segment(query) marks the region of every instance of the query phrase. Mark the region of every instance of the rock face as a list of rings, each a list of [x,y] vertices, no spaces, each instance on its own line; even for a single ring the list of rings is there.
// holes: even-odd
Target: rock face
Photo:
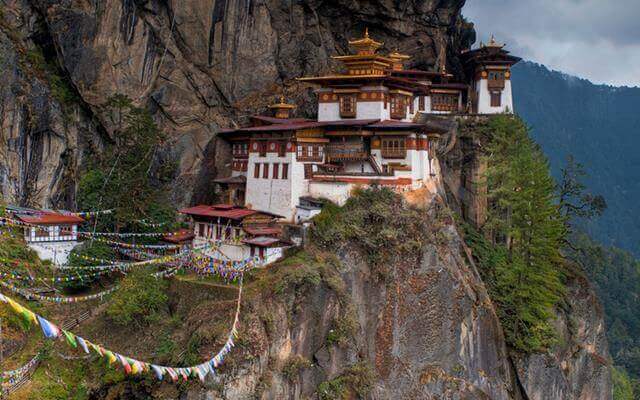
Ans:
[[[211,179],[227,166],[214,136],[219,127],[241,122],[250,114],[265,108],[280,90],[299,103],[298,115],[313,115],[311,90],[295,82],[296,77],[321,73],[331,67],[330,55],[347,53],[347,40],[360,35],[365,27],[390,50],[394,49],[415,55],[412,65],[427,70],[446,61],[448,70],[459,74],[460,68],[456,55],[473,41],[474,33],[459,14],[465,0],[413,1],[349,1],[129,0],[6,0],[0,12],[0,55],[4,76],[0,84],[0,188],[4,199],[19,204],[74,208],[78,177],[88,159],[110,141],[113,128],[102,107],[110,96],[122,94],[152,110],[155,119],[172,140],[165,150],[180,162],[174,196],[178,205],[208,199]],[[257,348],[209,388],[189,391],[188,399],[302,399],[312,397],[322,382],[333,382],[354,372],[358,361],[370,366],[376,378],[367,398],[378,399],[610,399],[610,379],[603,361],[607,356],[601,315],[593,311],[596,302],[584,282],[576,282],[572,289],[575,299],[557,320],[564,339],[551,354],[511,362],[493,306],[451,223],[441,228],[444,243],[427,245],[418,264],[395,263],[393,284],[377,283],[367,265],[353,253],[342,254],[344,293],[356,314],[359,330],[348,349],[326,341],[337,320],[344,312],[339,293],[325,285],[314,286],[294,304],[265,298],[260,301],[272,309],[272,321],[249,320]],[[314,365],[292,371],[289,367],[298,355]]]
[[[580,276],[572,279],[568,286],[568,300],[565,308],[559,311],[554,325],[559,335],[557,345],[547,354],[537,354],[524,359],[515,357],[518,376],[528,395],[530,400],[555,399],[576,399],[591,400],[611,398],[611,377],[609,368],[610,364],[603,317],[603,311],[596,296],[589,283]]]
[[[101,107],[111,95],[120,94],[128,96],[135,104],[149,106],[159,124],[174,140],[168,149],[179,162],[179,179],[175,192],[176,200],[183,204],[192,201],[194,186],[201,192],[209,189],[209,182],[200,182],[203,157],[219,126],[229,126],[273,101],[275,94],[282,91],[301,105],[298,113],[308,115],[313,113],[310,90],[297,84],[294,78],[318,73],[329,68],[331,55],[346,53],[348,39],[361,35],[366,25],[375,37],[385,42],[387,51],[394,48],[416,55],[412,64],[426,69],[446,62],[450,71],[460,71],[456,54],[473,41],[473,31],[461,19],[462,0],[396,2],[389,0],[340,2],[314,1],[309,2],[206,0],[111,0],[99,1],[77,0],[9,0],[3,6],[4,30],[19,29],[18,42],[28,50],[44,44],[80,96],[80,100],[106,133],[112,131],[111,121],[102,114]],[[31,165],[28,174],[38,176],[37,185],[49,186],[61,176],[48,176],[40,170],[48,163],[59,164],[60,154],[66,151],[77,159],[67,161],[75,168],[80,160],[77,147],[62,141],[56,151],[39,153],[44,165]],[[45,113],[51,99],[50,95],[41,95],[42,103],[31,101],[13,92],[9,95],[20,104],[32,104],[37,115]],[[62,189],[57,187],[37,198],[36,203],[56,203]],[[19,161],[2,162],[5,175],[19,175]],[[82,129],[83,121],[71,121],[70,131]],[[16,195],[16,189],[6,184],[2,193]],[[31,67],[27,65],[19,73],[26,74]],[[88,137],[96,137],[95,132],[85,132]],[[12,45],[5,37],[2,43]]]
[[[398,260],[388,268],[392,271],[391,282],[380,281],[358,254],[346,251],[339,257],[343,267],[339,278],[326,281],[344,283],[344,287],[322,283],[303,290],[290,285],[286,291],[299,294],[288,301],[266,296],[255,299],[247,312],[253,316],[242,324],[249,327],[252,351],[244,363],[235,363],[231,371],[226,371],[211,389],[194,391],[186,398],[229,399],[299,399],[312,398],[321,391],[322,383],[333,381],[352,372],[354,365],[369,365],[374,377],[371,385],[362,398],[381,399],[487,399],[503,400],[520,398],[497,316],[474,266],[470,262],[453,224],[451,220],[438,228],[441,242],[427,245],[417,262]],[[346,345],[330,341],[332,330],[340,330],[335,323],[350,312],[354,313],[358,328]],[[308,360],[306,364],[291,373],[291,360]],[[264,324],[266,314],[270,315],[268,324]]]

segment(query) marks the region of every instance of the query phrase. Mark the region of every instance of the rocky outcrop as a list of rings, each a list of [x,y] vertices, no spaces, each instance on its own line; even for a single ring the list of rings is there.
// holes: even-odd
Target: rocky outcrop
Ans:
[[[567,287],[567,301],[564,307],[558,311],[554,324],[558,335],[557,342],[548,354],[536,354],[525,358],[514,356],[518,377],[530,400],[551,400],[572,399],[591,400],[611,398],[611,381],[610,362],[604,324],[603,311],[597,298],[589,283],[585,278],[578,276],[571,279]]]

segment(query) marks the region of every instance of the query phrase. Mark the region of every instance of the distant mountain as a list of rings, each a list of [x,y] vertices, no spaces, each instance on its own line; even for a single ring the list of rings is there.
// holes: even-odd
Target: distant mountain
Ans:
[[[534,139],[542,146],[550,161],[553,172],[557,177],[568,155],[573,155],[585,168],[589,175],[585,183],[593,193],[604,195],[609,206],[604,215],[584,227],[586,231],[605,245],[612,245],[629,250],[636,256],[640,256],[640,88],[616,87],[594,84],[589,81],[550,70],[541,65],[523,61],[515,67],[513,73],[514,109],[532,127]]]

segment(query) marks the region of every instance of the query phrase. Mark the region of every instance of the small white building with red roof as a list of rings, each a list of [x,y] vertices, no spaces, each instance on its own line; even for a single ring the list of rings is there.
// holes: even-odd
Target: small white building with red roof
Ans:
[[[282,216],[271,213],[228,204],[218,204],[214,205],[199,205],[180,210],[180,214],[191,216],[194,239],[193,243],[196,248],[210,243],[213,247],[206,253],[214,258],[224,261],[243,261],[254,257],[260,265],[266,265],[278,260],[283,256],[285,248],[290,247],[291,243],[281,239],[282,230],[277,222]]]
[[[66,264],[68,259],[68,255],[74,247],[78,245],[78,226],[86,221],[81,217],[72,213],[60,212],[48,210],[38,210],[13,206],[9,206],[6,210],[13,218],[24,225],[24,238],[28,246],[37,252],[41,260],[49,260],[56,264]]]

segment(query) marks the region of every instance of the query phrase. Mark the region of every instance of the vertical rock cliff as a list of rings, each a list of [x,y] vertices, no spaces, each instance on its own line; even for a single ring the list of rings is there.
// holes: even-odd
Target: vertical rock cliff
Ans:
[[[473,30],[459,14],[465,0],[413,1],[381,1],[183,0],[5,0],[0,7],[0,61],[4,75],[0,83],[0,188],[3,198],[13,203],[73,208],[79,176],[89,159],[111,141],[113,127],[103,108],[109,97],[120,93],[151,110],[157,123],[170,136],[164,152],[180,163],[174,196],[177,204],[210,200],[211,179],[227,167],[214,137],[219,127],[242,123],[248,115],[262,109],[281,91],[299,103],[299,115],[313,115],[312,93],[293,78],[320,73],[330,68],[330,56],[347,52],[347,39],[359,36],[366,25],[375,39],[385,42],[385,48],[413,54],[412,65],[427,70],[446,62],[448,71],[460,72],[457,54],[475,40]],[[559,311],[558,324],[562,339],[551,353],[520,359],[509,355],[492,303],[451,222],[438,227],[436,237],[413,263],[394,262],[391,284],[379,283],[361,256],[346,250],[340,257],[340,277],[317,282],[305,288],[284,300],[275,299],[267,292],[254,293],[246,326],[255,341],[210,387],[187,392],[188,399],[309,399],[323,383],[326,390],[345,385],[354,397],[367,385],[365,398],[474,399],[607,399],[610,392],[606,345],[602,332],[602,317],[587,282],[575,281],[567,307]],[[347,312],[347,303],[359,326],[348,347],[334,333],[341,328],[340,320]],[[264,319],[264,307],[270,308],[270,319]]]

